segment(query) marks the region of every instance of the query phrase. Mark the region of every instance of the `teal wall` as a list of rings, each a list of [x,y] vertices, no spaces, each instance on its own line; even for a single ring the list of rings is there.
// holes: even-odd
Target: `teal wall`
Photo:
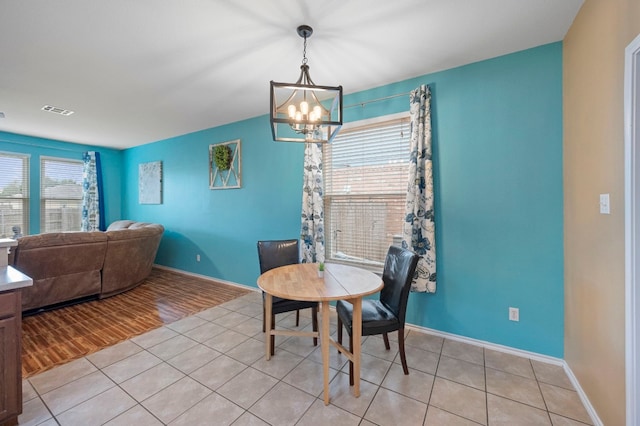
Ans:
[[[0,132],[0,152],[20,153],[29,155],[30,202],[29,233],[34,234],[40,233],[40,157],[45,156],[81,160],[83,152],[91,150],[100,152],[102,164],[106,223],[110,223],[121,218],[122,206],[122,180],[121,176],[122,160],[122,151],[118,150],[64,142],[4,132]]]
[[[411,294],[407,319],[411,324],[556,357],[563,357],[563,214],[562,173],[562,46],[560,42],[424,76],[346,96],[344,116],[346,122],[406,111],[408,107],[407,95],[359,106],[362,102],[408,92],[421,84],[429,84],[432,91],[432,110],[438,282],[437,294]],[[296,238],[299,234],[303,152],[303,144],[272,142],[267,115],[120,151],[0,132],[0,151],[30,153],[31,205],[31,233],[39,232],[39,156],[49,156],[80,159],[82,151],[97,150],[102,154],[107,223],[123,218],[162,223],[166,229],[156,263],[254,287],[259,271],[255,244],[258,239]],[[209,190],[208,145],[236,139],[242,140],[242,189]],[[138,204],[138,164],[152,161],[163,162],[163,203],[158,205]],[[508,322],[508,306],[520,308],[520,322]]]
[[[262,239],[298,238],[301,206],[303,144],[272,142],[267,115],[130,149],[124,152],[125,173],[124,210],[125,216],[132,219],[162,223],[166,229],[156,263],[247,285],[255,286],[258,271],[256,241]],[[242,189],[209,190],[208,148],[210,144],[232,140],[241,139],[242,173]],[[139,163],[162,160],[163,172],[163,203],[159,205],[142,205],[138,203],[137,181]],[[196,254],[201,254],[201,261],[196,263]]]
[[[562,178],[562,46],[560,42],[346,96],[345,106],[409,91],[421,84],[431,85],[432,97],[438,285],[437,294],[411,294],[407,319],[412,324],[557,357],[563,357],[563,209]],[[303,144],[272,142],[267,115],[125,150],[123,154],[123,218],[163,223],[166,228],[156,263],[254,287],[259,272],[255,241],[262,239],[296,238],[299,233],[303,152]],[[236,139],[242,140],[242,189],[210,190],[208,186],[208,145]],[[159,205],[139,205],[137,197],[137,173],[139,162],[163,161],[163,203]],[[409,109],[406,96],[344,109],[345,122],[400,112]],[[520,322],[508,322],[508,306],[520,308]],[[201,262],[196,262],[196,254],[201,254]]]
[[[437,295],[413,294],[410,299],[409,322],[456,334],[558,357],[563,357],[564,321],[562,140],[562,43],[556,43],[433,75],[435,153],[438,290]],[[509,306],[520,308],[520,322],[508,322]]]

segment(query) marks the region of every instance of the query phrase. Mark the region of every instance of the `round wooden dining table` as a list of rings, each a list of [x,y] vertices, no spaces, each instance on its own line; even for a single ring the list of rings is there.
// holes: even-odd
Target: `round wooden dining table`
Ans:
[[[257,281],[258,286],[266,293],[265,301],[266,359],[269,360],[271,355],[271,335],[289,335],[320,336],[324,378],[324,404],[329,405],[329,349],[332,344],[353,363],[354,395],[360,397],[360,368],[362,321],[362,297],[381,291],[383,282],[380,276],[361,268],[346,265],[327,263],[322,278],[318,273],[318,265],[313,263],[303,263],[284,266],[272,269],[260,275]],[[271,330],[272,296],[293,300],[306,301],[318,301],[321,306],[321,328],[320,333],[291,330]],[[353,346],[351,351],[330,338],[329,322],[330,316],[330,301],[344,300],[353,304]]]

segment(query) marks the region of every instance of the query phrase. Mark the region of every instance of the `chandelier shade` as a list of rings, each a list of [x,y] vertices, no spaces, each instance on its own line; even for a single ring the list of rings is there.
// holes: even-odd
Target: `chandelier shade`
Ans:
[[[342,86],[316,86],[310,77],[306,54],[306,41],[313,31],[310,26],[302,25],[297,30],[299,35],[304,38],[304,44],[303,59],[299,78],[296,83],[283,83],[271,81],[270,86],[270,119],[274,141],[313,143],[328,143],[334,138],[342,125]]]

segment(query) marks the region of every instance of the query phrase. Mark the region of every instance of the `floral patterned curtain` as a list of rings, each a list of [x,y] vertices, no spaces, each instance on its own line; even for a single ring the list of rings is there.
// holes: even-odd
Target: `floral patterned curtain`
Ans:
[[[308,143],[305,145],[304,166],[303,191],[302,195],[301,234],[301,259],[302,263],[324,262],[325,257],[324,248],[324,223],[323,200],[323,184],[322,155],[321,144]]]
[[[105,225],[104,204],[102,194],[103,193],[100,157],[99,153],[94,151],[83,152],[83,175],[82,198],[82,222],[81,227],[82,231],[94,231],[98,230],[103,231],[106,229]]]
[[[436,289],[436,264],[435,241],[434,200],[433,188],[431,120],[430,104],[431,94],[428,86],[423,85],[410,93],[410,106],[411,128],[410,142],[411,146],[409,177],[402,247],[411,249],[420,256],[411,291],[435,293]]]

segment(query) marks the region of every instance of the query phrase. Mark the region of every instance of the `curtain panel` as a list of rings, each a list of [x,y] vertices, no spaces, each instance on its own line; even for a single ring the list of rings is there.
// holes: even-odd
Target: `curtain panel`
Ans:
[[[436,289],[436,265],[434,203],[432,157],[431,112],[430,108],[431,94],[428,86],[423,85],[410,93],[410,116],[411,122],[409,176],[402,246],[410,249],[417,253],[420,257],[412,285],[412,291],[434,293]]]
[[[310,143],[305,144],[303,188],[302,195],[301,234],[300,238],[301,254],[301,262],[305,263],[324,262],[325,258],[324,247],[325,243],[324,232],[323,180],[322,161],[322,150],[320,144]]]
[[[82,197],[82,214],[81,231],[103,231],[106,229],[105,222],[103,194],[101,166],[99,153],[94,151],[88,151],[83,153],[83,174]]]

